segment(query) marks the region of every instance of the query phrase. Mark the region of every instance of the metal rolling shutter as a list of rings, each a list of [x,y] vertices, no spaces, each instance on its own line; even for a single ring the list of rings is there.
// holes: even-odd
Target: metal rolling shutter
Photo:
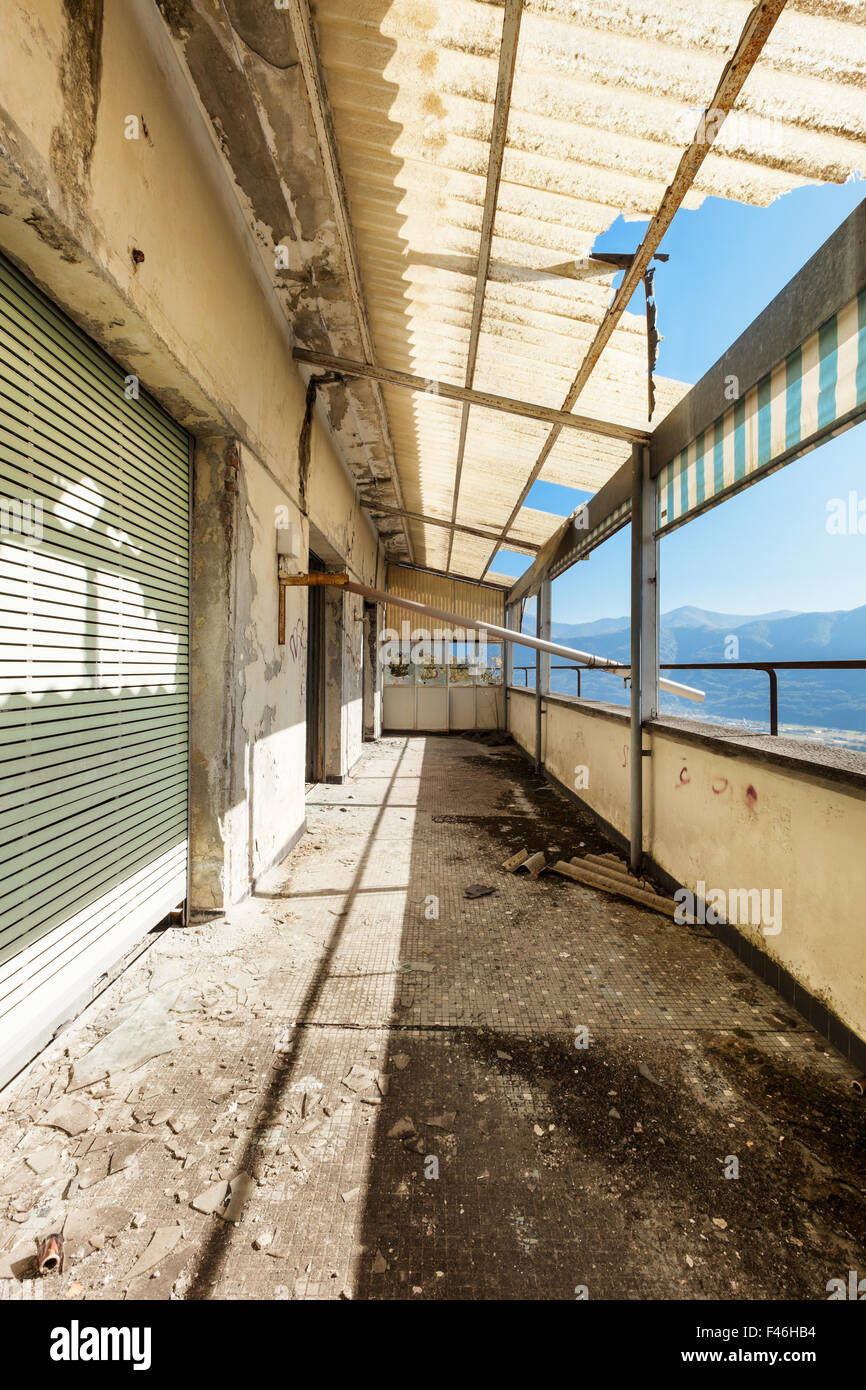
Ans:
[[[99,975],[187,895],[189,494],[189,438],[145,393],[127,400],[124,373],[8,262],[0,257],[0,885],[0,1083],[14,1073],[89,996]]]

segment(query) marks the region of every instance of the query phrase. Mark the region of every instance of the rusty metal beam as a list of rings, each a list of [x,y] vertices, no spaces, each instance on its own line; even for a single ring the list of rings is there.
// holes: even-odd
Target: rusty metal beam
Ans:
[[[289,0],[288,12],[292,33],[309,99],[314,129],[331,197],[338,236],[346,263],[350,293],[366,363],[375,364],[375,351],[345,187],[340,164],[337,144],[308,0]],[[399,506],[405,505],[384,397],[378,380],[373,376],[373,392],[381,435],[391,478]],[[414,564],[414,551],[409,525],[404,521],[403,528],[410,560]]]
[[[586,652],[476,619],[352,581],[347,573],[312,573],[278,577],[281,591],[287,586],[324,585],[334,586],[376,602],[400,608],[445,622],[457,628],[468,628],[484,632],[498,642],[509,642],[575,661],[590,668],[607,670],[614,674],[626,677],[630,675],[630,668],[620,663]],[[672,681],[664,680],[659,682],[661,687],[671,692],[699,702],[704,699],[704,692]]]
[[[726,64],[711,101],[698,122],[694,138],[681,156],[674,176],[620,285],[599,326],[563,404],[563,410],[571,411],[578,399],[664,235],[692,184],[725,118],[729,114],[785,5],[787,0],[759,0],[748,16],[733,54]],[[560,428],[554,427],[547,439],[483,572],[487,572],[559,436]],[[713,119],[707,123],[706,115],[713,112]]]
[[[507,584],[496,581],[489,578],[482,583],[476,576],[467,575],[461,572],[448,571],[426,564],[413,566],[416,570],[445,578],[472,584],[476,586],[494,590],[506,596],[511,586],[511,581]],[[392,561],[396,566],[400,566],[400,561]]]
[[[329,369],[344,375],[371,379],[401,388],[428,394],[556,425],[558,429],[571,428],[629,442],[649,443],[650,432],[614,423],[577,415],[536,404],[414,375],[369,363],[363,363],[295,346],[292,355],[300,362]]]
[[[495,540],[497,535],[495,531],[487,530],[408,510],[398,509],[371,499],[368,501],[362,497],[362,503],[368,511],[374,513],[379,512],[416,521],[420,524],[438,526],[488,540]],[[525,553],[535,555],[541,547],[535,543],[521,540],[512,536],[509,540],[509,547],[520,547]]]
[[[493,114],[476,277],[464,386],[473,387],[489,267],[496,211],[504,157],[515,67],[524,0],[505,0],[496,91]],[[464,401],[461,415],[452,507],[451,528],[445,569],[450,567],[456,523],[469,417],[469,403]]]

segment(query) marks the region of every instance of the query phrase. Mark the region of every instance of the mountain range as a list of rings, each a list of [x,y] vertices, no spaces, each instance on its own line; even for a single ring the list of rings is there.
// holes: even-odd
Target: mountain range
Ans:
[[[866,605],[854,609],[825,612],[772,611],[758,616],[715,613],[688,605],[660,616],[660,662],[696,662],[866,659]],[[784,671],[779,672],[779,724],[818,730],[866,732],[866,670]],[[672,672],[672,678],[702,688],[707,696],[700,707],[663,692],[661,712],[767,728],[769,720],[769,679],[762,673],[732,669],[728,671]],[[618,617],[582,624],[552,623],[552,640],[619,661],[629,661],[629,617]],[[621,680],[602,672],[581,672],[583,696],[625,705],[629,698]],[[576,683],[573,671],[552,671],[552,690],[574,695]],[[535,652],[515,645],[514,665],[535,665]],[[534,683],[534,670],[528,673],[530,686]],[[526,630],[531,632],[531,619],[526,620]]]

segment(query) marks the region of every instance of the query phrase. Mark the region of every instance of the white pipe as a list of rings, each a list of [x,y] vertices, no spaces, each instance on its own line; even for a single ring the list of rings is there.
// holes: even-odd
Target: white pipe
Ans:
[[[350,591],[376,601],[398,607],[446,622],[455,627],[484,631],[499,642],[511,642],[575,661],[591,668],[604,669],[624,677],[630,676],[630,668],[598,656],[477,620],[378,590],[348,580],[343,586]],[[704,691],[659,677],[659,687],[673,694],[701,703],[706,696]]]

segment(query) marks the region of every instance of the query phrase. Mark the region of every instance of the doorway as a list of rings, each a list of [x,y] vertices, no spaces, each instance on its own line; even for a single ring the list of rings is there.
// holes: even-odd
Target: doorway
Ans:
[[[363,626],[364,638],[362,664],[363,734],[365,740],[375,740],[380,736],[381,728],[379,644],[378,640],[379,610],[377,602],[364,600],[363,609]]]
[[[306,716],[306,761],[305,778],[307,789],[324,780],[325,668],[325,588],[311,584],[308,588]],[[325,572],[326,564],[310,550],[308,568],[309,572]]]

